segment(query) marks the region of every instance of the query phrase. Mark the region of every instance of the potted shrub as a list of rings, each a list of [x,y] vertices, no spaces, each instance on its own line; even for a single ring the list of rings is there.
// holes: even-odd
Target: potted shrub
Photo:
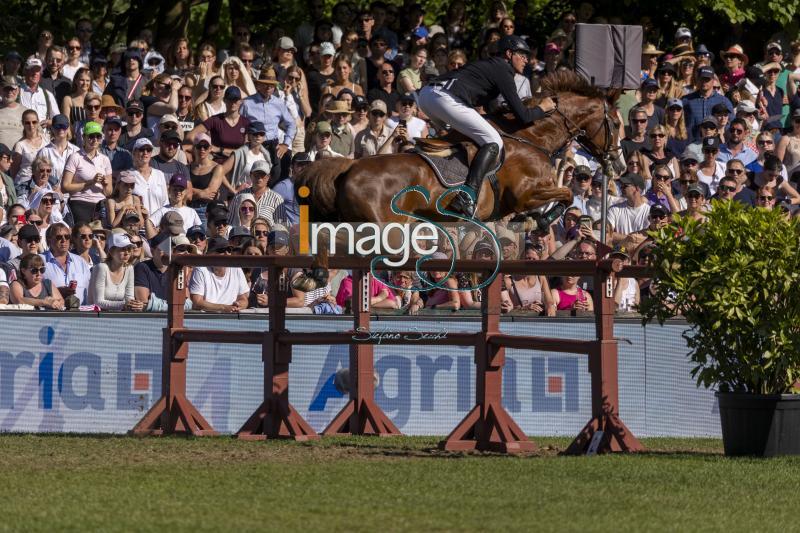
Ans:
[[[748,208],[736,201],[722,202],[714,201],[705,222],[677,216],[672,224],[652,234],[656,244],[651,258],[656,284],[653,298],[642,307],[645,322],[655,319],[660,323],[673,316],[683,316],[690,327],[683,335],[687,342],[697,384],[715,389],[719,404],[725,455],[773,455],[800,454],[800,394],[794,394],[796,384],[800,379],[800,222],[779,209]]]

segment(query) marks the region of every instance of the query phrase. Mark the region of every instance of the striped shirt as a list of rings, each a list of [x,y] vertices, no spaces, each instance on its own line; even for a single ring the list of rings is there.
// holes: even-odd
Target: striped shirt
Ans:
[[[282,197],[270,189],[267,189],[261,197],[256,200],[256,217],[261,217],[267,220],[271,227],[275,223],[275,212],[278,207],[284,201]],[[242,201],[242,196],[248,193],[255,196],[251,187],[243,190],[232,199],[230,209],[231,213],[238,213],[239,208]]]

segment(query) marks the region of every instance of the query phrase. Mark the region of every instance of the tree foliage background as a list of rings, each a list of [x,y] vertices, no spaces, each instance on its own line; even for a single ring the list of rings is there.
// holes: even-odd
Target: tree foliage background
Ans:
[[[52,31],[58,44],[73,36],[76,21],[84,17],[93,21],[95,28],[94,42],[102,47],[129,42],[145,27],[154,31],[156,43],[186,34],[194,45],[207,40],[218,45],[226,45],[230,38],[232,21],[242,20],[251,24],[254,32],[265,35],[269,29],[274,33],[283,28],[291,36],[294,28],[305,16],[305,0],[280,0],[245,2],[241,0],[5,0],[0,6],[0,53],[14,49],[23,53],[34,49],[37,35],[43,28]],[[647,2],[631,0],[601,0],[592,2],[597,14],[626,23],[638,23],[642,16],[649,16],[658,32],[665,36],[661,45],[669,43],[676,27],[682,24],[691,27],[710,47],[730,42],[732,36],[748,47],[757,46],[759,51],[768,36],[788,25],[790,37],[796,38],[800,0],[681,0],[674,2]],[[579,0],[528,0],[530,10],[529,22],[537,32],[537,39],[543,42],[556,25],[559,16],[566,10],[578,7]],[[480,27],[486,15],[491,0],[466,2],[473,27]],[[428,24],[438,21],[445,11],[449,0],[431,0],[422,2],[426,9]],[[326,0],[328,15],[336,0]],[[508,1],[509,10],[514,2]]]

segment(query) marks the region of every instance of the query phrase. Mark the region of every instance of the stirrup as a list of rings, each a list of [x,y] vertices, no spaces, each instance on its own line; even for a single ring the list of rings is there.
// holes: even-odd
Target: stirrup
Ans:
[[[538,229],[543,232],[548,231],[553,222],[555,222],[566,210],[566,206],[561,203],[556,203],[556,205],[549,209],[542,215],[536,218]]]
[[[448,209],[469,218],[474,218],[476,210],[476,205],[468,193],[464,191],[459,191],[455,196],[448,206]]]

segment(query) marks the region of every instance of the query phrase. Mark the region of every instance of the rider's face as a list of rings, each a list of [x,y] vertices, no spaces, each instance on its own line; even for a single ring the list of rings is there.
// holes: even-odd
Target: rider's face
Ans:
[[[521,52],[515,52],[511,54],[510,62],[514,70],[518,74],[522,74],[524,69],[529,61],[529,57],[527,53]]]

